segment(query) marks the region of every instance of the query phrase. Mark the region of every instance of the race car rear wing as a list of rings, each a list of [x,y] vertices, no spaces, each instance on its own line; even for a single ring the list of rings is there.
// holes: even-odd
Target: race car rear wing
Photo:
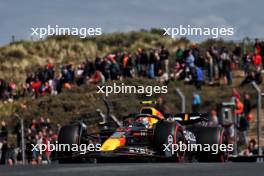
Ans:
[[[172,121],[176,121],[180,123],[181,124],[185,125],[189,125],[204,121],[209,121],[209,115],[206,113],[183,113],[179,114],[175,114],[177,115],[167,117],[167,119],[165,120]]]

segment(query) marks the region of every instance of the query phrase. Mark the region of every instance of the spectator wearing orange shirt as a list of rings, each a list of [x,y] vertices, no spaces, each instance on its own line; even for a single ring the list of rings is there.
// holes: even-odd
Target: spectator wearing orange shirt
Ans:
[[[262,62],[262,58],[259,52],[257,51],[259,50],[256,50],[254,55],[253,56],[253,63],[255,67],[258,72],[261,71]]]
[[[35,80],[32,84],[32,87],[34,91],[35,94],[35,98],[38,98],[40,94],[41,83],[37,77],[36,82]]]
[[[236,122],[239,127],[241,117],[243,116],[244,110],[244,105],[239,98],[236,98],[235,101],[235,114],[237,118],[237,122]]]
[[[240,99],[237,98],[235,99],[236,107],[235,111],[236,115],[242,115],[244,111],[244,106],[242,102],[241,103]]]

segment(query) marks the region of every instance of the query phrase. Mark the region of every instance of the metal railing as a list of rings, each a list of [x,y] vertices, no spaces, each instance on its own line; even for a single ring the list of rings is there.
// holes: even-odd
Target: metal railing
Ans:
[[[257,82],[253,82],[251,83],[257,92],[257,118],[256,122],[257,128],[257,139],[258,151],[258,155],[262,155],[262,146],[260,136],[261,138],[261,113],[262,101],[262,97],[264,94],[264,92],[263,94],[260,88],[256,83]]]

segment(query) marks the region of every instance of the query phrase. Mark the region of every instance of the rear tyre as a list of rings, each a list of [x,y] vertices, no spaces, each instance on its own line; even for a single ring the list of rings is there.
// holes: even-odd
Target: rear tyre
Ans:
[[[214,154],[212,154],[216,152],[212,150],[209,152],[197,152],[197,160],[200,162],[227,162],[228,160],[228,154],[229,154],[227,150],[228,148],[228,138],[226,133],[224,129],[220,127],[200,127],[197,131],[197,142],[198,144],[202,144],[204,146],[209,144],[211,148],[213,145],[217,145],[217,147],[218,153]],[[226,151],[220,151],[221,147],[221,145],[225,145],[226,149]]]
[[[178,144],[178,145],[183,144],[185,144],[185,140],[181,126],[176,122],[159,121],[156,125],[154,129],[153,144],[155,149],[162,155],[173,160],[173,161],[180,162],[184,161],[185,152],[177,151],[173,151],[173,145]]]

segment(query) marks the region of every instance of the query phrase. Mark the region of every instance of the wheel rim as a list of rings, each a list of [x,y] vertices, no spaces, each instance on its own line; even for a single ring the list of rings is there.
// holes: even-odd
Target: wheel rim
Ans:
[[[174,143],[178,145],[179,146],[186,143],[185,142],[185,141],[182,130],[179,130],[179,126],[176,126],[174,133]],[[176,160],[177,162],[181,162],[184,161],[185,153],[185,151],[179,151],[175,154]]]

